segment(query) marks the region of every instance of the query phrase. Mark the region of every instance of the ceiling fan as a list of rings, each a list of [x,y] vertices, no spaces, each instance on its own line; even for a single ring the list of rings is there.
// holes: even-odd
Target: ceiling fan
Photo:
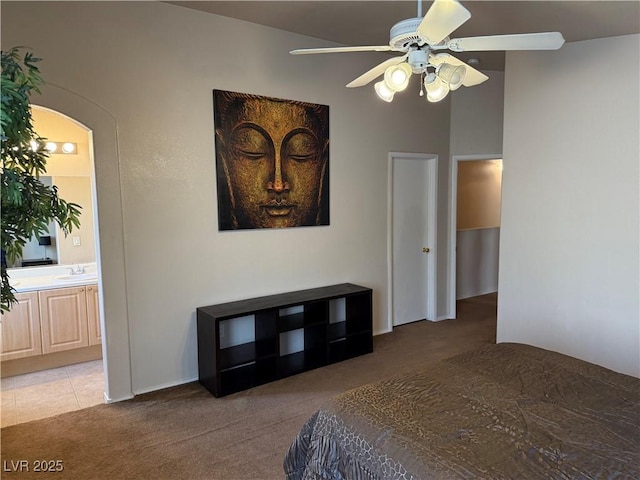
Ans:
[[[455,90],[463,85],[468,87],[480,84],[488,79],[486,75],[453,56],[443,51],[462,52],[508,50],[555,50],[560,48],[565,40],[560,32],[552,32],[483,36],[450,39],[449,35],[471,17],[471,13],[457,0],[435,0],[424,16],[422,16],[422,0],[418,0],[417,16],[397,22],[390,30],[390,40],[388,45],[297,49],[290,52],[295,55],[306,54],[375,51],[385,51],[402,52],[401,56],[391,58],[381,63],[346,85],[350,88],[364,86],[384,74],[383,79],[375,84],[375,91],[382,100],[391,102],[395,93],[404,90],[407,86],[413,73],[421,76],[421,97],[426,92],[427,101],[436,102],[444,99],[451,90]]]

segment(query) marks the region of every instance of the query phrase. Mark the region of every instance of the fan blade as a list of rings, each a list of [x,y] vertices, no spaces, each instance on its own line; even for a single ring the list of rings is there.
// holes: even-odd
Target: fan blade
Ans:
[[[475,69],[457,58],[446,53],[440,53],[438,54],[432,54],[429,59],[430,63],[437,66],[444,62],[458,66],[461,65],[466,68],[466,74],[463,83],[464,86],[469,87],[477,85],[486,81],[490,77]]]
[[[431,46],[439,43],[471,17],[471,13],[456,0],[435,0],[427,12],[417,29],[418,35]]]
[[[356,52],[369,51],[389,51],[393,48],[387,45],[385,46],[367,46],[345,47],[312,48],[304,49],[296,49],[289,52],[291,54],[296,55],[307,54],[330,53]]]
[[[391,58],[383,62],[366,72],[362,75],[345,86],[349,88],[360,87],[366,85],[384,73],[386,69],[390,66],[398,64],[402,62],[406,59],[408,55],[402,55],[404,56]]]
[[[455,52],[476,51],[520,50],[557,50],[564,44],[565,40],[560,32],[544,32],[542,33],[520,34],[487,36],[453,39],[447,44],[448,48]]]

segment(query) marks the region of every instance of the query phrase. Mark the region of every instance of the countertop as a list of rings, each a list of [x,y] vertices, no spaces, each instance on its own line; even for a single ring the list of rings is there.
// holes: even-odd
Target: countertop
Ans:
[[[17,293],[59,288],[74,287],[94,284],[98,284],[98,277],[95,263],[91,264],[79,264],[86,269],[84,274],[75,275],[70,273],[70,268],[75,267],[75,265],[62,266],[58,265],[54,266],[32,267],[9,269],[10,283]]]

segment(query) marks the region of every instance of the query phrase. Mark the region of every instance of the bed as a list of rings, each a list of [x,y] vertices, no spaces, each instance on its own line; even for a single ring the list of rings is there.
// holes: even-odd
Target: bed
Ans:
[[[428,368],[360,387],[339,395],[306,422],[288,450],[283,463],[287,480],[339,479],[640,479],[640,380],[568,356],[522,344],[503,343],[484,347],[442,361]]]

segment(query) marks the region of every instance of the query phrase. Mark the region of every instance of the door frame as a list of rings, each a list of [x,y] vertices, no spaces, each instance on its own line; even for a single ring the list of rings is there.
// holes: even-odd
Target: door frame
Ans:
[[[456,314],[457,278],[456,274],[457,262],[457,200],[458,178],[458,162],[464,161],[485,160],[503,160],[503,156],[501,152],[500,154],[454,155],[452,156],[449,165],[449,228],[448,263],[448,273],[449,283],[447,303],[447,318],[456,319]]]
[[[414,160],[421,160],[426,161],[429,175],[427,190],[427,221],[428,225],[427,232],[427,242],[431,250],[427,265],[427,320],[432,321],[437,320],[437,243],[437,213],[438,155],[434,154],[418,153],[390,152],[388,158],[388,183],[387,222],[387,272],[388,310],[387,331],[393,331],[394,294],[393,287],[393,200],[394,196],[393,185],[393,163],[409,159]]]

